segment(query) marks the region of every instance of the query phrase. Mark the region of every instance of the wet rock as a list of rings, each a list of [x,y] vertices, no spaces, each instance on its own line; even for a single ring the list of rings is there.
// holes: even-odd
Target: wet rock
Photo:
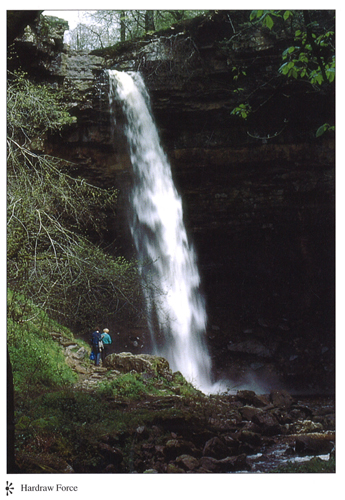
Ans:
[[[226,434],[223,438],[224,442],[227,447],[229,452],[229,456],[232,456],[237,454],[239,447],[239,443],[236,439],[231,436],[228,436]]]
[[[199,472],[214,472],[214,473],[242,471],[245,470],[250,470],[251,468],[246,459],[246,455],[244,454],[238,456],[232,457],[227,457],[223,459],[219,460],[211,457],[202,457],[200,460],[200,467]]]
[[[256,407],[263,407],[268,405],[269,401],[267,397],[263,395],[257,395],[254,391],[246,390],[241,390],[237,392],[237,398],[241,401],[247,405],[252,405]]]
[[[293,408],[289,412],[291,416],[294,420],[304,420],[313,416],[313,413],[311,409],[305,406],[298,405]]]
[[[313,418],[314,422],[320,422],[324,430],[334,430],[335,428],[335,415],[326,415],[324,416],[317,416]]]
[[[323,454],[330,453],[334,447],[335,435],[334,433],[328,433],[324,434],[320,433],[316,433],[296,437],[295,448],[296,453],[303,454],[313,454],[318,455]]]
[[[293,419],[289,412],[279,409],[281,408],[277,408],[270,411],[270,412],[277,420],[281,425],[288,425],[292,423],[293,423]]]
[[[247,443],[255,447],[259,447],[261,445],[262,441],[262,440],[261,436],[257,433],[253,432],[249,430],[244,429],[240,432],[239,436],[239,440],[242,442]]]
[[[281,390],[279,391],[272,391],[270,394],[270,399],[273,405],[277,407],[282,408],[288,409],[291,407],[293,400],[292,396],[286,391],[285,390]]]
[[[185,470],[192,471],[196,470],[199,466],[199,460],[194,457],[190,455],[185,454],[176,458],[176,464],[177,464],[179,468],[184,468]]]
[[[167,465],[166,473],[185,473],[185,470],[172,463],[171,463]]]
[[[268,436],[273,436],[281,433],[282,429],[276,418],[272,414],[267,412],[262,411],[258,412],[253,416],[252,421],[259,426],[263,435]]]
[[[239,409],[241,415],[244,420],[251,421],[253,417],[257,412],[258,411],[256,407],[246,405],[246,406],[243,407]]]
[[[228,448],[222,440],[217,437],[212,438],[206,442],[203,451],[203,456],[207,456],[220,459],[220,458],[224,458],[228,456],[229,452]]]

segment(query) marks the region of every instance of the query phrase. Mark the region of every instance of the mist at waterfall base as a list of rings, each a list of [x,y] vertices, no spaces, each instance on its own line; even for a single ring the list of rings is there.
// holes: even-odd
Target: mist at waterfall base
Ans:
[[[212,381],[212,364],[206,341],[206,326],[207,320],[204,299],[200,291],[200,279],[194,249],[189,243],[183,220],[182,202],[173,182],[170,164],[161,146],[159,136],[150,109],[150,99],[140,74],[132,72],[128,73],[108,69],[109,83],[109,100],[111,111],[116,101],[120,103],[126,117],[125,135],[127,137],[134,179],[131,195],[132,216],[130,227],[133,239],[137,252],[147,309],[148,323],[154,353],[167,359],[173,371],[180,371],[189,382],[206,394],[228,392],[230,381]]]

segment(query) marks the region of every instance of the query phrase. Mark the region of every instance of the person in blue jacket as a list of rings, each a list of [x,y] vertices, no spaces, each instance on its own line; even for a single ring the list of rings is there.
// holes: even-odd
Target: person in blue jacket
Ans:
[[[102,334],[101,333],[101,338],[103,342],[103,346],[104,346],[101,353],[102,365],[104,365],[105,358],[109,353],[109,347],[112,342],[111,336],[109,334],[109,330],[108,328],[104,328]]]
[[[100,362],[101,355],[101,351],[99,346],[99,342],[103,339],[101,339],[101,334],[98,328],[92,334],[91,339],[92,351],[94,354],[95,366],[99,366]]]

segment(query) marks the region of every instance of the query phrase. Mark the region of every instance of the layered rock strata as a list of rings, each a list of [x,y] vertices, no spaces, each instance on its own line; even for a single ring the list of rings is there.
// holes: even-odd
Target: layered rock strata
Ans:
[[[132,246],[126,226],[127,194],[131,184],[131,167],[122,131],[123,118],[119,110],[113,137],[107,101],[107,80],[103,70],[109,67],[142,72],[150,93],[153,111],[178,189],[182,194],[186,224],[198,254],[209,315],[208,340],[219,374],[229,372],[236,363],[236,371],[249,371],[254,377],[268,377],[270,373],[295,387],[306,386],[311,390],[332,390],[334,371],[334,140],[331,136],[315,137],[315,131],[324,122],[334,123],[334,91],[330,85],[316,93],[309,84],[283,79],[277,70],[281,63],[281,51],[292,42],[288,35],[242,25],[246,13],[222,11],[212,16],[139,42],[92,54],[71,52],[66,46],[54,42],[54,49],[24,38],[17,41],[21,57],[39,77],[68,90],[71,111],[78,123],[61,137],[50,138],[45,147],[46,152],[67,158],[77,165],[76,171],[102,187],[112,184],[121,189],[117,220],[109,222],[109,240],[130,257]],[[251,104],[254,111],[245,121],[230,113],[245,96],[252,96]],[[30,62],[30,54],[45,61],[43,65]],[[253,351],[254,343],[263,347]],[[323,17],[327,22],[328,10]]]

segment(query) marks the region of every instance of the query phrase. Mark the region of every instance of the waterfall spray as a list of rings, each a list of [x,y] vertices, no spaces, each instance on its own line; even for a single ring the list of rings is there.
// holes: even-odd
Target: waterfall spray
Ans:
[[[150,100],[141,76],[137,73],[127,73],[109,70],[110,91],[109,96],[111,108],[116,100],[121,103],[127,122],[125,129],[129,147],[134,177],[134,184],[131,196],[131,204],[133,211],[130,228],[137,251],[141,275],[144,282],[148,280],[150,286],[144,287],[148,316],[148,322],[155,354],[163,356],[168,360],[172,369],[180,371],[194,385],[207,392],[211,386],[211,362],[205,339],[206,322],[207,320],[204,301],[199,289],[200,281],[194,250],[189,243],[183,220],[182,202],[173,182],[170,164],[161,146],[157,130],[150,111]]]

